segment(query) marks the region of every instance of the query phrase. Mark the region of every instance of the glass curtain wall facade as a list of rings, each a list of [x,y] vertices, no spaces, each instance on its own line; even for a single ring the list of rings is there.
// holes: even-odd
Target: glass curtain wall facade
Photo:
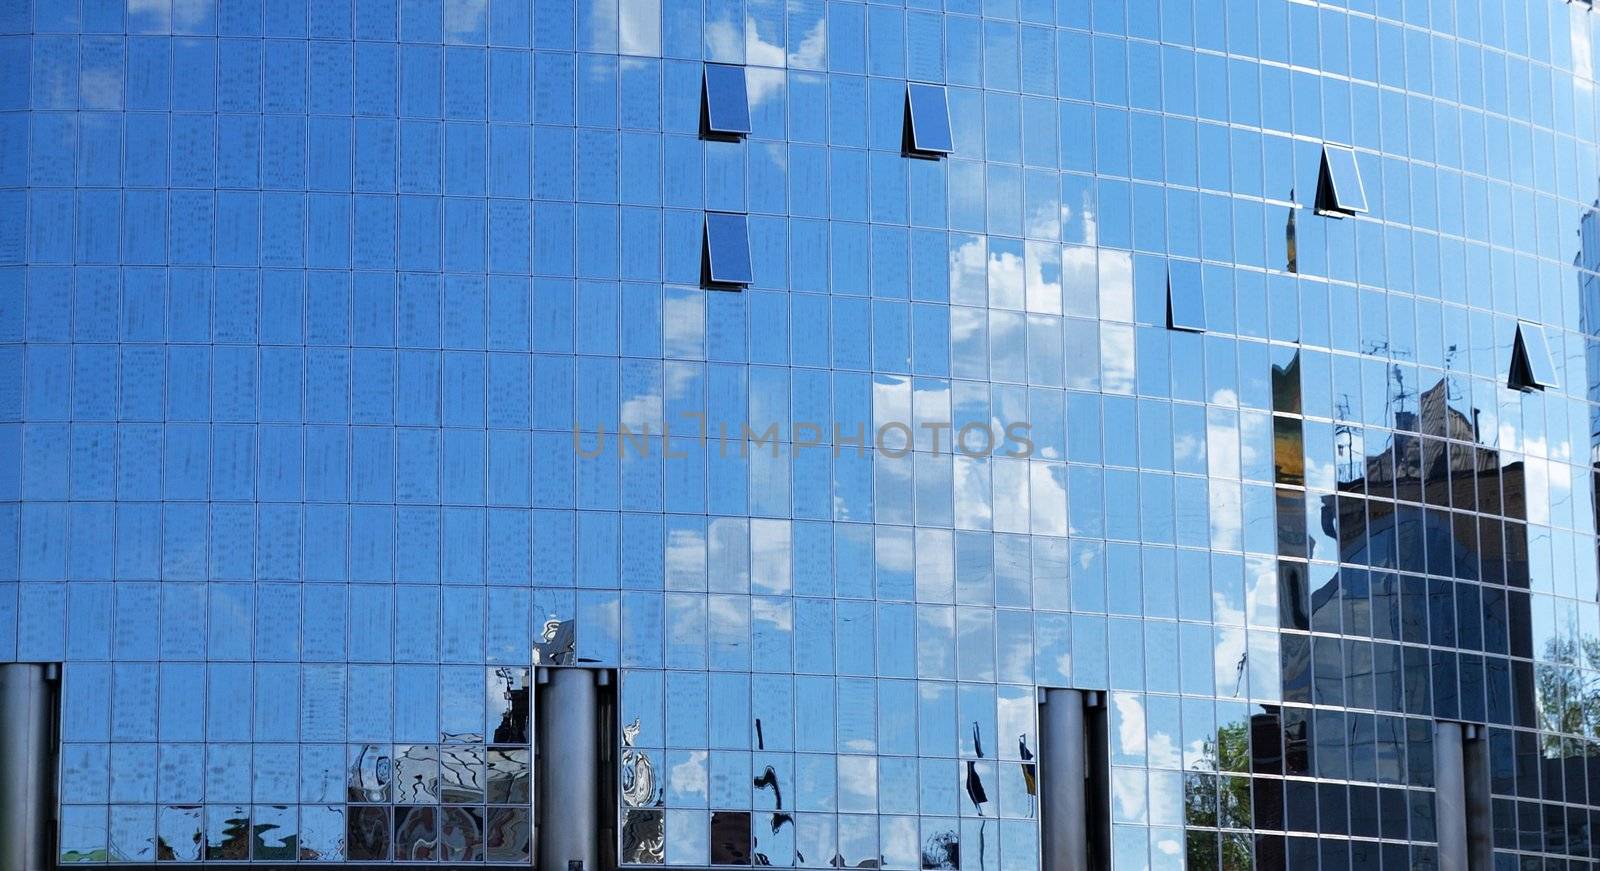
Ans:
[[[1594,13],[1561,0],[479,0],[3,0],[0,4],[0,661],[62,662],[58,856],[63,864],[214,860],[528,864],[533,814],[529,694],[536,665],[570,662],[616,670],[619,734],[614,853],[623,864],[1034,870],[1040,864],[1038,694],[1041,686],[1104,692],[1111,864],[1120,869],[1397,869],[1436,867],[1435,721],[1486,727],[1496,869],[1591,868],[1600,852],[1600,648],[1593,471],[1600,383]]]

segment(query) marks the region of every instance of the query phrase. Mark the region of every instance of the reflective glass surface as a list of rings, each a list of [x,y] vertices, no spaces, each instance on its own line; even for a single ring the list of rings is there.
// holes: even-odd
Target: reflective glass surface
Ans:
[[[1519,322],[1513,354],[1513,368],[1524,370],[1517,375],[1530,387],[1549,388],[1558,386],[1543,327],[1537,324]]]
[[[746,1],[554,0],[40,0],[0,4],[0,660],[63,662],[58,842],[63,863],[529,864],[535,814],[534,667],[578,664],[616,672],[615,853],[625,865],[1033,869],[1040,851],[1039,686],[1104,693],[1110,865],[1118,869],[1395,869],[1439,865],[1434,722],[1471,722],[1488,733],[1496,869],[1593,868],[1600,801],[1600,663],[1595,481],[1600,370],[1600,198],[1593,10],[1558,0],[1159,0]]]
[[[724,64],[706,64],[704,72],[704,88],[703,97],[704,127],[708,134],[743,135],[751,132],[746,75],[744,67]]]
[[[1191,264],[1173,264],[1167,277],[1167,326],[1172,329],[1193,332],[1204,332],[1206,324],[1206,308],[1204,296],[1204,288],[1201,283],[1199,270],[1187,267]]]
[[[746,215],[715,212],[708,212],[705,216],[704,254],[706,262],[705,270],[709,283],[719,285],[749,285],[752,280],[750,245]]]
[[[913,82],[907,85],[907,119],[909,126],[910,150],[931,154],[947,154],[953,151],[953,139],[946,90],[943,86]]]
[[[1348,146],[1325,144],[1323,148],[1322,189],[1319,195],[1324,201],[1322,208],[1330,212],[1348,214],[1367,212],[1367,198],[1355,151]]]

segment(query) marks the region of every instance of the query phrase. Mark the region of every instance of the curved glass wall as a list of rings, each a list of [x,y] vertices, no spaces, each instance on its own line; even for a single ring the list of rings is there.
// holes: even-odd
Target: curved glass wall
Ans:
[[[16,0],[0,4],[0,660],[63,662],[59,856],[64,864],[182,860],[528,863],[533,809],[529,690],[535,664],[572,661],[618,672],[617,857],[625,864],[1034,869],[1039,855],[1037,688],[1104,691],[1111,853],[1116,869],[1432,868],[1437,861],[1434,721],[1486,725],[1496,868],[1578,868],[1600,855],[1600,644],[1593,479],[1600,252],[1593,12],[1560,0],[911,0],[905,4],[811,0]]]

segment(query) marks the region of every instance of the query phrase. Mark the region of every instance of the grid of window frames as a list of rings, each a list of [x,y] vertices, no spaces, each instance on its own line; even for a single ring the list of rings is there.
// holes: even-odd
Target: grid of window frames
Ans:
[[[998,0],[866,5],[840,0],[210,2],[101,3],[37,0],[0,9],[0,659],[65,661],[60,856],[74,863],[214,858],[511,861],[528,848],[527,738],[501,740],[495,687],[521,671],[546,620],[574,621],[580,657],[622,669],[624,745],[618,847],[628,863],[1034,867],[1033,686],[1108,689],[1116,867],[1400,868],[1433,862],[1430,725],[1434,717],[1490,724],[1495,850],[1506,867],[1587,867],[1596,855],[1596,575],[1593,471],[1599,262],[1593,14],[1585,3]],[[706,212],[747,214],[750,284],[738,294],[699,287]],[[750,133],[739,142],[697,136],[706,61],[745,68]],[[907,81],[947,85],[952,149],[943,161],[903,155]],[[1319,216],[1315,202],[1328,144],[1353,146],[1367,212]],[[1032,456],[952,451],[950,435],[991,420],[1031,422]],[[694,416],[781,433],[775,452],[683,437]],[[1204,332],[1168,330],[1172,275],[1188,271],[1204,300]],[[1521,323],[1543,325],[1551,380],[1513,378]],[[652,427],[651,451],[587,451],[621,424]],[[911,423],[913,451],[875,442],[878,423]],[[798,423],[818,423],[821,447],[799,445]]]

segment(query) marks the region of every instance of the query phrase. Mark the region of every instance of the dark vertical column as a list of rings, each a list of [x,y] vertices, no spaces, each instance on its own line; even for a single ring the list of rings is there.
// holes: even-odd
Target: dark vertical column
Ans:
[[[1434,739],[1436,804],[1436,829],[1439,847],[1438,858],[1438,871],[1469,871],[1468,856],[1468,821],[1463,749],[1464,727],[1459,722],[1435,722]]]
[[[1468,868],[1472,871],[1492,871],[1494,865],[1489,745],[1487,729],[1480,725],[1467,727],[1470,733],[1463,742],[1463,763],[1467,833]]]
[[[1112,869],[1109,746],[1108,712],[1104,694],[1098,691],[1084,692],[1084,727],[1086,802],[1089,867],[1096,869]]]
[[[29,871],[53,867],[56,748],[54,738],[56,711],[57,666],[53,664],[23,663],[0,663],[0,871]]]
[[[538,693],[535,715],[539,760],[537,771],[538,867],[543,871],[600,871],[600,796],[601,792],[600,703],[599,671],[573,667],[555,667],[539,670]]]

